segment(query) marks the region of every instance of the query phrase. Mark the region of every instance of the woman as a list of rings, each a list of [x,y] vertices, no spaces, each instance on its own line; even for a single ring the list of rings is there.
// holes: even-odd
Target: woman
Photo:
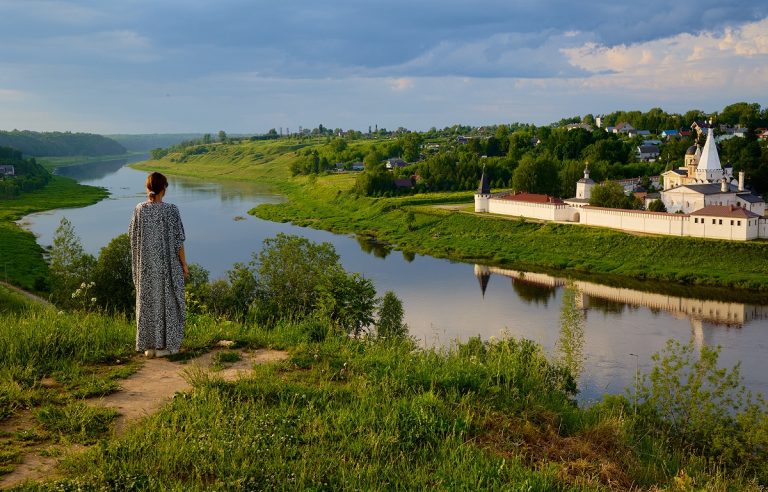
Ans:
[[[185,311],[184,282],[188,274],[183,244],[185,235],[178,208],[174,205],[163,202],[168,183],[166,177],[160,173],[154,171],[146,180],[148,200],[136,205],[129,227],[129,234],[131,246],[133,279],[136,290],[136,320],[137,326],[136,351],[143,351],[147,357],[166,356],[178,352],[184,335]]]

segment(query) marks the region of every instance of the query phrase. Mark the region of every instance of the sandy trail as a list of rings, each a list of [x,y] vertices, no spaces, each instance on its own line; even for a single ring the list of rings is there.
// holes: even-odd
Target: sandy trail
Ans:
[[[220,350],[214,350],[186,363],[172,362],[164,358],[147,359],[139,371],[121,382],[121,390],[105,397],[86,400],[86,404],[116,409],[120,414],[114,421],[113,431],[118,435],[124,432],[131,423],[145,416],[155,413],[177,393],[189,391],[191,387],[186,378],[187,371],[202,370],[211,372],[215,353]],[[87,447],[76,445],[59,445],[47,443],[28,447],[22,458],[22,462],[9,474],[0,477],[0,489],[7,489],[21,484],[26,481],[34,481],[55,478],[55,467],[62,456],[82,452]],[[254,364],[266,364],[285,360],[288,356],[287,352],[265,349],[256,350],[238,350],[242,359],[233,363],[225,364],[223,369],[211,373],[228,381],[237,379],[250,373]],[[0,432],[10,433],[26,430],[33,430],[36,424],[31,415],[27,412],[0,424]]]

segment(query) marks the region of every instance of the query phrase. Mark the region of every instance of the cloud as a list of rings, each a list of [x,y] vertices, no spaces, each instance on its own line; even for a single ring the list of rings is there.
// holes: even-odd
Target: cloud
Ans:
[[[407,78],[398,78],[394,79],[388,80],[388,84],[391,89],[398,92],[407,90],[412,88],[414,84],[413,79]]]
[[[754,89],[763,85],[768,75],[768,18],[736,28],[728,28],[723,33],[703,32],[695,35],[684,34],[643,43],[610,47],[587,43],[577,48],[567,48],[562,50],[571,64],[593,73],[606,74],[583,81],[587,86],[621,86],[627,89],[644,91],[679,90],[716,87],[737,93],[739,89]]]

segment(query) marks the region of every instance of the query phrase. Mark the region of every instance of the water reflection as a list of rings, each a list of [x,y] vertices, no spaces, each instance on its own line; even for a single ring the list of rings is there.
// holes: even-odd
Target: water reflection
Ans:
[[[538,273],[527,272],[480,265],[475,265],[475,274],[486,286],[491,273],[511,278],[514,290],[522,298],[531,302],[547,302],[554,294],[556,288],[566,286],[570,281],[579,293],[579,304],[588,310],[592,309],[611,314],[621,314],[626,309],[634,309],[643,306],[655,313],[664,311],[679,319],[688,319],[710,323],[717,326],[738,327],[753,320],[761,320],[768,319],[768,306],[752,305],[743,303],[706,299],[687,298],[664,294],[610,286],[582,280],[571,280]],[[486,287],[481,287],[485,296]]]
[[[134,158],[126,158],[114,160],[99,161],[58,168],[55,169],[54,174],[68,177],[80,181],[100,179],[114,173],[130,162],[146,159],[146,156],[138,156]]]
[[[355,238],[361,249],[361,250],[378,258],[384,259],[391,253],[392,249],[390,245],[379,241],[369,236],[357,235]],[[411,253],[410,260],[404,251],[403,258],[410,263],[415,258]]]

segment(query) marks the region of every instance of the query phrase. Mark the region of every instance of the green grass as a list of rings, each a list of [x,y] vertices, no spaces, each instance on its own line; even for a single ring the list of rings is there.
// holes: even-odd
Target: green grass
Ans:
[[[280,347],[290,349],[290,360],[258,367],[247,377],[228,383],[214,373],[191,372],[192,391],[178,395],[161,411],[132,425],[122,437],[109,433],[114,412],[86,406],[80,398],[98,391],[132,372],[134,322],[123,318],[42,309],[28,313],[0,315],[0,401],[6,414],[30,407],[38,427],[20,433],[1,435],[0,473],[11,471],[29,443],[98,443],[85,452],[63,459],[62,478],[50,484],[30,485],[29,490],[109,489],[218,490],[381,490],[385,489],[516,490],[605,490],[610,487],[673,488],[682,479],[703,488],[756,489],[752,478],[742,470],[719,468],[696,455],[636,429],[628,401],[616,396],[590,408],[578,408],[573,399],[573,381],[562,365],[549,361],[537,343],[507,339],[485,342],[476,339],[444,349],[419,350],[409,341],[380,341],[334,337],[312,343],[316,320],[265,327],[242,325],[191,314],[183,351],[201,353],[225,338],[244,348]],[[237,352],[220,351],[220,363],[235,362]]]
[[[0,279],[19,286],[27,290],[36,291],[44,290],[49,269],[43,258],[43,250],[37,243],[33,234],[24,230],[15,223],[26,215],[51,209],[81,207],[96,203],[109,195],[103,188],[81,185],[68,178],[53,175],[50,181],[44,188],[23,194],[17,198],[0,200]]]
[[[49,485],[50,490],[72,487],[120,489],[132,487],[171,490],[393,490],[597,490],[660,487],[674,489],[680,476],[703,488],[715,486],[737,490],[756,488],[751,479],[736,471],[719,470],[694,455],[668,448],[663,441],[635,435],[626,400],[617,397],[589,409],[579,409],[569,397],[567,374],[546,360],[538,346],[532,342],[508,340],[486,343],[476,340],[441,351],[417,350],[409,343],[383,343],[334,337],[320,343],[309,343],[301,325],[281,328],[294,331],[295,340],[305,340],[291,347],[291,360],[277,365],[257,366],[252,376],[228,383],[211,373],[192,374],[193,392],[181,394],[159,412],[131,428],[124,436],[104,439],[101,445],[64,461],[64,479]],[[272,338],[273,331],[250,327],[233,336],[240,341]]]

